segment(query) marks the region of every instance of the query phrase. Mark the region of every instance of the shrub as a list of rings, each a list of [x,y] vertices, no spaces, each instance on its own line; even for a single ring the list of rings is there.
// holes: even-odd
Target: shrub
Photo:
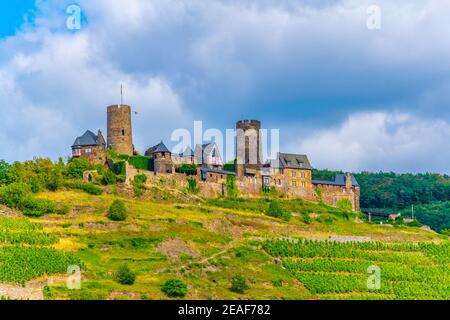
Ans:
[[[67,166],[66,175],[67,177],[75,179],[79,179],[83,178],[83,173],[86,171],[91,170],[93,169],[93,165],[87,159],[83,158],[74,158],[69,161],[69,162]]]
[[[336,207],[341,210],[346,212],[350,212],[354,209],[353,208],[351,201],[348,199],[342,199],[337,202]]]
[[[181,167],[177,168],[176,167],[176,172],[181,173],[186,175],[191,176],[197,175],[197,165],[195,164],[183,164]]]
[[[169,279],[161,285],[161,291],[167,295],[168,297],[177,298],[175,297],[181,298],[185,297],[187,293],[187,288],[186,284],[182,281],[178,279]]]
[[[127,266],[129,265],[122,265],[119,269],[116,275],[116,278],[119,283],[123,285],[133,285],[136,279],[136,274]]]
[[[142,174],[135,176],[132,182],[134,193],[135,196],[138,197],[142,196],[144,194],[146,187],[145,189],[145,184],[147,180],[147,176],[146,176]]]
[[[108,216],[109,219],[115,221],[122,221],[126,220],[127,216],[128,216],[124,201],[116,199],[113,203],[112,203],[109,209]]]
[[[223,170],[231,172],[236,172],[236,160],[234,160],[229,162],[224,165]]]
[[[290,212],[282,208],[278,202],[279,201],[272,201],[269,206],[269,208],[266,214],[273,217],[282,219],[283,220],[288,221],[291,219],[292,215]]]
[[[241,275],[236,275],[238,276],[234,276],[231,280],[231,285],[230,290],[237,293],[244,293],[249,287],[247,284],[246,278]]]
[[[311,217],[308,213],[304,213],[303,215],[302,213],[302,216],[304,223],[309,224],[313,223],[312,222],[312,218]]]
[[[45,215],[43,214],[48,214],[57,213],[57,208],[56,204],[52,201],[43,199],[38,199],[30,196],[26,196],[19,201],[18,207],[24,214],[28,216],[39,217]]]
[[[232,175],[228,175],[227,177],[226,186],[227,192],[227,196],[231,198],[235,198],[238,197],[239,193],[238,186],[237,188],[236,180],[235,176]]]
[[[108,170],[106,170],[103,174],[101,179],[102,183],[102,184],[107,185],[112,185],[116,184],[117,180],[116,176],[112,171]]]
[[[64,184],[63,169],[64,171],[64,163],[61,162],[52,170],[46,188],[51,191],[56,191],[60,189]]]
[[[86,183],[78,181],[73,181],[75,182],[68,182],[66,183],[66,187],[70,189],[74,189],[81,190],[89,194],[94,195],[101,195],[103,192],[103,188],[93,183]]]
[[[422,225],[418,220],[414,220],[411,222],[407,223],[407,226],[414,227],[421,227]]]
[[[189,179],[188,180],[188,192],[193,194],[197,194],[199,192],[199,188],[196,179],[191,178]]]
[[[113,169],[116,174],[121,175],[125,175],[125,170],[126,172],[125,165],[125,161],[120,161],[113,164]]]
[[[146,175],[142,174],[141,174],[134,176],[134,182],[136,183],[140,183],[144,184],[146,183],[148,179]]]
[[[8,173],[11,166],[6,161],[2,160],[0,160],[0,185],[3,185],[9,183],[9,180]]]
[[[315,191],[317,198],[319,203],[323,203],[323,198],[322,191],[321,187],[317,187]]]
[[[23,183],[13,183],[9,185],[1,188],[0,189],[0,201],[7,206],[11,208],[17,208],[21,200],[31,192],[31,191],[29,186]]]
[[[150,170],[151,168],[151,164],[153,159],[152,157],[140,156],[133,156],[128,159],[129,164],[137,169],[144,170]]]

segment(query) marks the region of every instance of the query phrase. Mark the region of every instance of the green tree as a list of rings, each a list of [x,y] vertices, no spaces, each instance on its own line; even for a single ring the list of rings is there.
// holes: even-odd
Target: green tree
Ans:
[[[268,209],[266,214],[273,217],[282,219],[283,220],[288,221],[291,219],[292,215],[289,211],[281,207],[280,203],[279,202],[274,200],[275,201],[271,201]]]
[[[230,198],[237,198],[239,195],[239,191],[236,183],[236,179],[234,175],[228,175],[227,177],[226,184],[227,196]]]
[[[128,215],[126,207],[124,201],[117,199],[115,200],[114,200],[109,209],[108,213],[108,217],[110,220],[117,221],[122,221],[126,220]]]
[[[91,170],[93,169],[93,165],[87,159],[83,158],[79,157],[81,158],[74,158],[70,160],[67,166],[66,175],[69,178],[75,179],[79,179],[83,178],[83,173],[86,171]]]
[[[0,185],[8,184],[9,182],[9,178],[8,173],[11,166],[10,165],[10,164],[3,160],[0,160]]]
[[[238,276],[234,276],[231,280],[231,285],[230,290],[237,293],[243,293],[247,290],[249,289],[246,278],[241,275],[236,275]]]
[[[168,297],[177,298],[182,298],[186,296],[187,292],[187,287],[185,283],[181,280],[177,279],[169,279],[161,285],[161,291],[167,295]]]
[[[120,267],[116,275],[116,278],[119,283],[123,285],[133,285],[135,282],[136,278],[136,274],[125,264]]]
[[[191,178],[189,179],[188,180],[188,192],[193,194],[197,194],[199,192],[199,188],[196,179]]]

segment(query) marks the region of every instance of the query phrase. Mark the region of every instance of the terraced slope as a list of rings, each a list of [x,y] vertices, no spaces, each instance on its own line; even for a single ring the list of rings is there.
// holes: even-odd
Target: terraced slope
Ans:
[[[289,222],[264,215],[271,199],[203,199],[178,191],[172,193],[163,188],[150,190],[145,197],[137,199],[111,190],[102,195],[89,195],[81,192],[67,191],[42,193],[37,196],[70,206],[71,210],[66,215],[48,215],[30,220],[16,216],[0,219],[0,263],[5,270],[13,270],[0,274],[0,283],[13,284],[31,280],[36,281],[52,274],[59,274],[56,281],[45,286],[45,297],[49,299],[169,299],[160,289],[161,284],[168,279],[179,278],[188,285],[187,299],[277,299],[406,298],[448,298],[448,287],[442,284],[448,283],[448,240],[430,231],[403,226],[380,226],[362,223],[355,215],[322,205],[296,200],[279,199],[282,206],[294,215]],[[326,242],[279,242],[283,238],[325,240],[335,235],[368,237],[378,243],[330,244]],[[128,219],[122,222],[111,222],[106,215],[109,207],[116,198],[124,199],[128,212]],[[69,290],[66,286],[66,269],[69,264],[80,264],[82,272],[81,290]],[[366,290],[368,264],[381,267],[381,291]],[[122,264],[127,264],[137,275],[136,282],[130,286],[118,284],[114,275]],[[242,275],[247,279],[249,287],[243,294],[230,291],[230,280],[237,275]],[[281,258],[283,266],[276,259]]]
[[[281,258],[285,268],[304,285],[311,292],[317,294],[319,298],[326,299],[343,298],[350,299],[450,299],[450,244],[413,244],[409,243],[385,244],[379,242],[361,243],[343,243],[308,241],[277,241],[268,241],[264,244],[264,248],[271,256]],[[372,278],[376,269],[379,273],[379,284]]]

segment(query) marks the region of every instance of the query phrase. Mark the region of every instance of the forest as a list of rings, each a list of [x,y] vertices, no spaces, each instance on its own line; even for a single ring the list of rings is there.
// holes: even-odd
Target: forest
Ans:
[[[434,230],[441,231],[445,229],[450,229],[450,177],[447,175],[435,174],[431,173],[417,174],[406,173],[402,174],[391,172],[380,172],[376,173],[364,172],[354,174],[361,188],[361,208],[373,208],[395,210],[402,212],[404,216],[409,215],[414,204],[414,213],[420,222],[433,228]],[[318,180],[333,180],[335,175],[342,172],[338,171],[322,170],[314,170],[313,175],[313,179]]]

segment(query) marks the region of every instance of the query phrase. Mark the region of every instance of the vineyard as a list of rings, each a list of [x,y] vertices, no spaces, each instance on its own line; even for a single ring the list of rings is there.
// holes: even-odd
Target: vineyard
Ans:
[[[3,246],[0,247],[0,282],[23,284],[27,281],[37,278],[41,276],[67,272],[68,265],[81,265],[80,260],[69,254],[50,248],[44,247],[58,242],[58,237],[54,235],[45,233],[42,229],[42,225],[31,222],[25,219],[12,219],[0,218],[0,242]]]
[[[284,268],[304,285],[312,293],[323,299],[440,299],[450,299],[450,269],[449,262],[450,244],[414,244],[410,243],[388,244],[374,242],[362,243],[341,243],[321,241],[293,241],[275,240],[265,242],[263,246],[265,251],[274,257],[281,258]],[[371,287],[368,282],[371,277],[370,269],[375,267],[380,269],[380,286],[375,288]]]

